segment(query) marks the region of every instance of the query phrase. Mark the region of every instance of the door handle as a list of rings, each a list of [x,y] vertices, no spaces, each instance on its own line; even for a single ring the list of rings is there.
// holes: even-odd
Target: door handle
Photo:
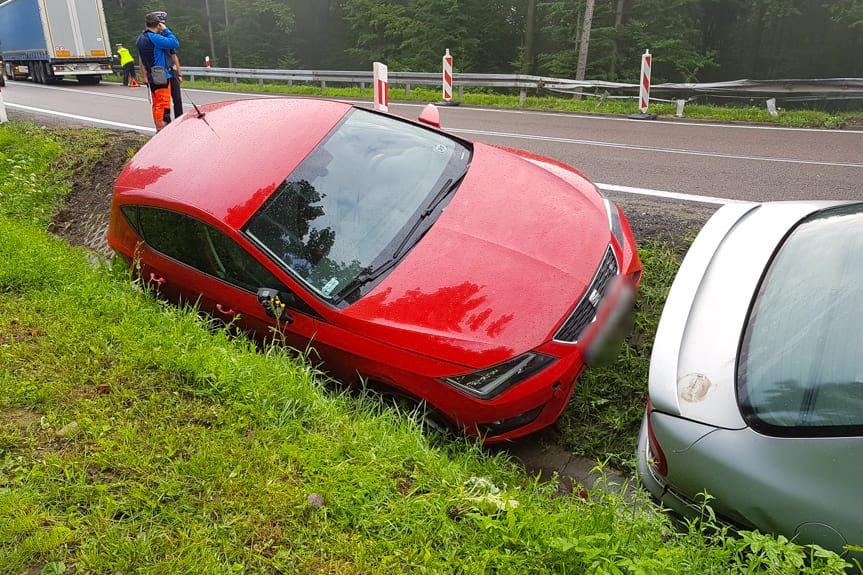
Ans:
[[[217,311],[221,314],[227,316],[232,317],[237,314],[233,309],[223,306],[220,302],[215,305]]]
[[[154,273],[150,273],[149,276],[149,282],[152,283],[159,284],[157,285],[161,286],[168,282],[167,281],[164,277],[158,276]]]

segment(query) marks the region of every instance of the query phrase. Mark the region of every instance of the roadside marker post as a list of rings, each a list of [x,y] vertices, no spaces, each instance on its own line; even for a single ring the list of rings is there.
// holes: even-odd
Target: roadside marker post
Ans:
[[[378,62],[373,62],[373,69],[374,97],[374,109],[385,112],[388,111],[388,69],[385,64]]]
[[[209,56],[205,56],[205,66],[206,68],[210,68],[211,65]]]
[[[642,56],[641,67],[641,78],[639,96],[639,107],[642,114],[646,113],[649,105],[650,82],[652,58],[648,48]]]
[[[452,99],[452,86],[453,80],[452,76],[453,64],[453,59],[448,48],[446,50],[442,60],[443,68],[442,78],[443,90],[443,99],[445,103],[450,103]]]
[[[647,112],[649,105],[650,80],[651,74],[652,56],[647,48],[641,59],[641,69],[639,89],[639,105],[640,113],[627,116],[632,119],[656,119],[657,115],[652,113]]]

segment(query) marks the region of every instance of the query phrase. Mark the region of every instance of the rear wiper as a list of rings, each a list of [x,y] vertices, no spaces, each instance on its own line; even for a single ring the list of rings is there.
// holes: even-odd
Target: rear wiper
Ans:
[[[440,188],[395,249],[391,257],[380,265],[376,267],[368,266],[342,288],[338,294],[338,300],[343,301],[354,292],[364,285],[375,280],[396,265],[402,252],[411,240],[422,222],[430,216],[441,202],[457,188],[467,173],[467,167],[457,179],[449,178]]]

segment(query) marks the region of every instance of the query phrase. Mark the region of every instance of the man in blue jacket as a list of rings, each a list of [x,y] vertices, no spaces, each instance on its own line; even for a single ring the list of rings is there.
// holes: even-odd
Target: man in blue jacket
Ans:
[[[163,21],[165,13],[151,12],[146,15],[145,20],[146,28],[137,39],[136,44],[145,81],[148,85],[152,96],[152,114],[157,132],[164,128],[171,120],[171,70],[173,63],[170,53],[179,46],[179,42]]]

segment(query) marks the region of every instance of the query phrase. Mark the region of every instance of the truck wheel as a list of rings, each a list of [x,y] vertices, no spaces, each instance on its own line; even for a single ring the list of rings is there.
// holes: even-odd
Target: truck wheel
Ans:
[[[52,84],[57,81],[57,77],[53,75],[53,70],[50,63],[43,62],[43,68],[42,68],[44,83],[47,84]]]
[[[44,80],[42,74],[41,62],[37,61],[32,61],[28,63],[28,67],[31,79],[34,83],[43,84]]]

